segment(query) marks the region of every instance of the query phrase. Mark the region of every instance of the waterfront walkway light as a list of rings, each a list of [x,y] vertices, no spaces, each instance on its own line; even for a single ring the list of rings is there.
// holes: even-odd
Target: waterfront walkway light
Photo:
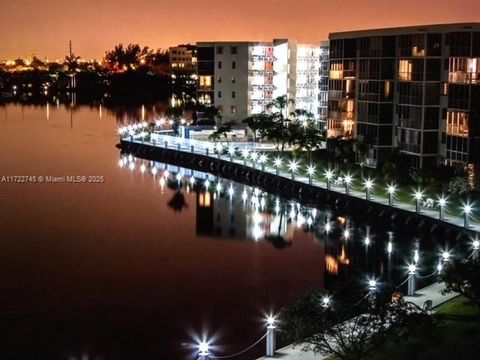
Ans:
[[[374,185],[374,181],[369,178],[365,180],[364,185],[366,192],[366,200],[370,200],[371,196],[371,191]]]
[[[469,203],[467,203],[463,205],[464,219],[464,226],[465,228],[469,228],[470,219],[470,215],[472,212],[473,208],[471,204]]]
[[[364,240],[364,243],[367,248],[369,246],[371,241],[369,236],[366,236]]]
[[[450,260],[450,256],[451,256],[450,252],[445,250],[446,251],[443,251],[441,256],[442,256],[443,263],[444,262],[448,262]]]
[[[312,185],[313,181],[313,177],[315,173],[315,166],[313,165],[309,165],[307,168],[307,173],[309,177],[309,184]]]
[[[389,206],[393,206],[394,197],[397,189],[396,184],[395,186],[392,182],[387,188],[388,196],[389,197],[388,200]]]
[[[322,299],[322,307],[327,308],[330,306],[330,297],[328,296],[324,296]]]
[[[249,150],[247,148],[243,148],[242,151],[242,156],[244,159],[244,163],[245,167],[247,165],[247,161],[249,157]]]
[[[230,156],[230,162],[233,162],[233,157],[235,154],[235,148],[233,146],[229,146],[228,151],[228,152]]]
[[[445,208],[447,204],[447,198],[442,195],[439,199],[438,201],[439,209],[439,220],[442,221],[444,220],[445,216]]]
[[[276,174],[278,177],[280,170],[281,165],[282,167],[282,158],[278,157],[277,156],[274,160],[274,165],[276,169]]]
[[[198,352],[199,358],[201,360],[207,360],[209,355],[209,348],[210,346],[208,342],[204,340],[205,341],[201,341],[197,346],[199,353]]]
[[[291,179],[294,180],[295,178],[295,174],[298,168],[298,162],[295,160],[291,160],[288,166],[291,172]]]
[[[472,245],[473,249],[476,251],[480,250],[480,241],[478,239],[474,239],[476,240],[473,240]]]
[[[478,260],[479,256],[480,256],[479,252],[480,248],[480,242],[478,238],[475,238],[472,242],[473,253],[472,255],[474,259]]]
[[[328,169],[325,173],[326,182],[327,190],[330,190],[331,188],[331,180],[332,180],[334,176],[334,172],[332,170]]]
[[[222,143],[221,145],[220,143],[216,145],[217,155],[218,158],[220,159],[223,149]]]
[[[420,213],[421,201],[423,197],[423,192],[419,190],[416,190],[414,194],[415,202],[415,206],[417,214],[418,213]]]
[[[268,315],[266,319],[267,326],[266,343],[266,355],[267,357],[271,357],[275,356],[276,348],[276,319],[273,315]]]
[[[408,265],[408,276],[407,295],[410,296],[414,296],[415,294],[415,282],[416,266],[415,264],[412,264]]]
[[[345,186],[345,191],[346,195],[349,195],[350,193],[350,186],[352,182],[353,179],[351,175],[350,174],[346,174],[344,178]]]
[[[268,156],[265,154],[261,154],[259,157],[259,162],[261,165],[262,171],[265,171],[265,167],[266,163],[268,160]]]
[[[258,155],[257,152],[253,151],[250,153],[250,157],[252,161],[252,167],[255,168],[256,160],[258,159]]]
[[[390,255],[393,251],[393,244],[390,240],[387,245],[387,253]]]

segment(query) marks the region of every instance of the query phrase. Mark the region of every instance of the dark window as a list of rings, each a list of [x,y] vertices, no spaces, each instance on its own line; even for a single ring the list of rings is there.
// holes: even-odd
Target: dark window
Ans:
[[[234,55],[237,54],[238,50],[237,46],[231,46],[230,49],[230,54]]]
[[[441,56],[442,40],[442,35],[440,34],[428,34],[427,37],[427,56]]]
[[[441,79],[441,71],[442,73],[441,64],[441,59],[427,59],[426,68],[426,81],[440,81]]]
[[[217,46],[216,50],[217,52],[217,54],[223,54],[223,46]]]
[[[236,95],[235,91],[232,91],[232,98],[235,98],[236,96]]]
[[[222,92],[220,91],[218,91],[218,98],[221,98],[222,96]]]
[[[234,61],[232,61],[232,69],[236,69],[236,62]]]
[[[222,62],[220,61],[218,61],[218,69],[221,69],[222,67]]]

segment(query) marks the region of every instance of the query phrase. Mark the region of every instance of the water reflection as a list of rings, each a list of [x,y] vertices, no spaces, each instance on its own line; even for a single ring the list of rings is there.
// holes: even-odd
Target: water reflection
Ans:
[[[195,192],[195,202],[196,232],[198,236],[208,236],[221,240],[270,242],[275,249],[286,249],[301,241],[310,241],[324,250],[325,287],[331,286],[339,276],[350,271],[358,271],[394,284],[401,284],[408,273],[409,265],[414,264],[422,275],[418,275],[421,287],[436,281],[442,259],[442,250],[449,248],[458,256],[465,256],[466,244],[458,244],[450,239],[437,240],[425,235],[414,236],[390,229],[387,225],[374,227],[325,208],[313,208],[274,196],[260,189],[241,184],[206,173],[163,163],[138,159],[131,155],[123,154],[118,162],[120,166],[134,171],[139,168],[141,174],[149,174],[154,178],[160,178],[159,184],[162,188],[166,185],[176,191],[168,202],[169,207],[177,212],[187,209],[188,205],[184,193]]]

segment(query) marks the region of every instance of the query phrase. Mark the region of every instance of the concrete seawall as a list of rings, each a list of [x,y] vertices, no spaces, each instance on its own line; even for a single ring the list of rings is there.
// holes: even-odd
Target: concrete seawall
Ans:
[[[176,165],[201,171],[208,172],[221,177],[251,186],[257,187],[267,192],[290,200],[294,200],[305,205],[326,207],[334,212],[338,212],[362,220],[367,220],[371,224],[379,223],[415,233],[431,234],[437,238],[447,237],[453,240],[467,240],[473,232],[458,226],[440,221],[414,212],[385,205],[300,182],[239,164],[194,153],[190,153],[146,144],[134,143],[127,141],[122,141],[116,146],[124,152],[148,160],[170,163]]]

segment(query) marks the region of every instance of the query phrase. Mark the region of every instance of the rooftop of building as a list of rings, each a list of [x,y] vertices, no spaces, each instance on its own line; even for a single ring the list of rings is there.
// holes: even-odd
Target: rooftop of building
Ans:
[[[338,32],[329,33],[329,39],[350,38],[393,35],[403,35],[425,33],[439,33],[461,31],[480,31],[480,23],[476,22],[470,23],[458,23],[438,24],[422,25],[399,27],[385,28],[361,30]]]

